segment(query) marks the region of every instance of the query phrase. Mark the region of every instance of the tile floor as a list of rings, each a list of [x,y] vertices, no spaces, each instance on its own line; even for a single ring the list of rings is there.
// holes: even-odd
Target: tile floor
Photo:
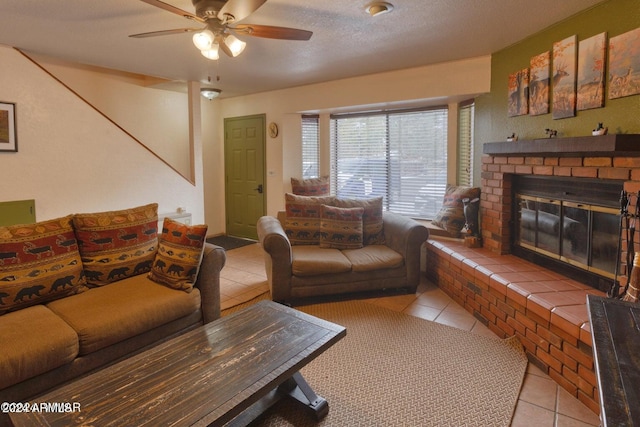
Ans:
[[[529,365],[512,422],[512,427],[525,427],[534,426],[539,427],[600,426],[599,417],[579,401],[559,386],[547,375],[533,365]],[[367,301],[390,309],[477,333],[496,337],[493,333],[436,286],[424,278],[415,295],[403,295],[369,299]],[[227,262],[221,273],[221,303],[223,309],[248,300],[268,290],[262,251],[258,243],[233,250],[227,251]]]

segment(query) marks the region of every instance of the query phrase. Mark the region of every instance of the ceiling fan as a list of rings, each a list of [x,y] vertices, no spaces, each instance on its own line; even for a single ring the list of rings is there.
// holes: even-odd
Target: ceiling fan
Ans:
[[[195,45],[206,58],[214,60],[219,58],[219,49],[232,57],[236,57],[244,50],[246,43],[237,38],[234,34],[266,38],[305,41],[310,39],[312,32],[298,29],[284,27],[250,24],[238,24],[237,22],[243,20],[264,4],[267,0],[191,0],[195,8],[195,13],[191,13],[158,0],[142,0],[140,1],[206,25],[200,28],[186,28],[149,32],[131,35],[128,37],[139,38],[194,32],[193,41]]]

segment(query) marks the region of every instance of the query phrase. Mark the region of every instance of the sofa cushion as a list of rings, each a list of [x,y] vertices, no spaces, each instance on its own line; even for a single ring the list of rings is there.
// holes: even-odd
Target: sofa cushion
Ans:
[[[362,207],[354,208],[341,208],[325,205],[321,205],[320,244],[320,248],[351,249],[362,248],[363,228],[363,214],[364,210]]]
[[[294,276],[304,276],[325,275],[328,273],[342,273],[351,271],[351,264],[347,258],[337,249],[325,249],[318,246],[298,246],[292,248],[292,272]]]
[[[383,225],[383,197],[376,197],[368,199],[336,199],[332,205],[337,207],[348,208],[361,207],[364,209],[363,218],[363,245],[369,245],[373,244],[377,245],[385,243],[385,239]]]
[[[465,224],[465,219],[462,199],[466,198],[473,199],[480,197],[480,188],[476,187],[468,187],[447,185],[441,209],[436,215],[432,222],[433,224],[446,230],[454,237],[459,237]]]
[[[5,312],[48,301],[80,292],[85,289],[85,282],[82,272],[82,263],[72,225],[71,216],[29,224],[0,227],[0,314]]]
[[[197,276],[199,266],[202,258],[204,246],[208,225],[197,225],[189,226],[166,217],[163,222],[163,229],[158,241],[158,249],[149,277],[153,281],[176,289],[191,292]]]
[[[329,196],[330,192],[330,185],[329,176],[322,176],[324,177],[303,179],[291,178],[292,192],[294,195],[311,196]]]
[[[128,277],[149,272],[156,253],[157,243],[157,204],[154,203],[130,209],[73,215],[73,221],[80,248],[87,281],[88,285],[101,286]]]
[[[383,269],[389,269],[401,267],[405,264],[402,255],[383,245],[370,245],[359,249],[342,251],[343,255],[349,260],[352,266],[352,271],[356,272],[371,271]]]
[[[46,306],[59,316],[73,328],[78,335],[80,347],[79,354],[84,355],[137,335],[180,318],[187,316],[197,311],[200,306],[200,294],[197,288],[190,293],[182,292],[156,283],[148,279],[147,275],[136,275],[105,286],[91,289],[83,293],[52,302]]]
[[[320,210],[322,204],[331,205],[335,198],[330,196],[325,197],[301,196],[285,193],[285,206],[286,212],[284,229],[292,245],[318,245],[320,238]]]
[[[0,351],[0,389],[7,387],[61,366],[72,361],[77,356],[79,347],[77,333],[59,317],[43,305],[35,305],[0,317],[0,335],[2,339],[2,351]]]

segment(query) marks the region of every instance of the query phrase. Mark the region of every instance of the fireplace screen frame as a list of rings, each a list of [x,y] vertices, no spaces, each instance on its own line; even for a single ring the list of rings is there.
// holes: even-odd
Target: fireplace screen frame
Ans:
[[[513,254],[560,273],[595,288],[607,292],[614,277],[620,231],[620,195],[624,186],[624,181],[568,177],[525,175],[512,175],[511,197],[512,211],[510,248]],[[529,208],[532,203],[540,203],[545,213],[540,215],[548,220],[553,218],[554,213],[560,217],[553,228],[547,220],[546,229],[556,235],[557,241],[549,251],[549,238],[543,245],[530,231],[528,236],[523,236],[520,224],[522,201],[524,195]],[[580,242],[567,240],[563,241],[563,227],[583,227],[589,232],[588,247],[580,247]],[[591,238],[595,235],[591,230],[601,228],[606,223],[606,240],[606,262],[593,262],[594,249],[602,251],[602,237],[600,232],[596,233],[600,242],[596,241],[595,248]],[[586,218],[581,225],[573,221],[581,217],[568,215],[566,222],[560,215],[577,208],[582,209]],[[600,215],[604,215],[607,221],[600,221]],[[583,254],[582,259],[578,254],[581,250]],[[538,221],[538,212],[534,220]],[[584,255],[585,249],[588,255]]]
[[[614,279],[615,257],[617,250],[617,235],[603,236],[597,227],[604,222],[616,229],[620,219],[619,209],[602,206],[521,194],[516,194],[516,222],[514,244],[545,256],[610,279]],[[595,216],[610,215],[610,217],[601,217],[598,222]],[[611,254],[614,259],[609,259]]]

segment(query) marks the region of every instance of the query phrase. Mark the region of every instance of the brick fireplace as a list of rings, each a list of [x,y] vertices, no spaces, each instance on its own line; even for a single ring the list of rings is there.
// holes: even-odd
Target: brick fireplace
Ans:
[[[606,136],[548,139],[518,142],[492,143],[485,144],[482,162],[482,187],[480,211],[482,228],[483,246],[498,254],[511,254],[513,206],[512,193],[514,175],[523,175],[565,177],[621,181],[626,192],[637,193],[640,189],[640,135],[604,135]],[[626,245],[623,241],[623,251]]]
[[[586,137],[485,144],[482,165],[481,223],[483,242],[483,248],[467,248],[462,242],[432,238],[426,243],[427,257],[426,274],[441,289],[500,337],[518,336],[530,362],[542,370],[572,395],[578,398],[595,412],[599,411],[597,384],[593,361],[591,332],[586,304],[587,294],[604,295],[604,293],[574,278],[568,277],[517,257],[511,254],[512,187],[518,175],[582,178],[618,181],[625,191],[636,193],[640,190],[640,135],[607,135],[596,137]],[[624,260],[626,243],[623,239],[622,246]],[[622,267],[619,274],[623,277],[626,273]]]

